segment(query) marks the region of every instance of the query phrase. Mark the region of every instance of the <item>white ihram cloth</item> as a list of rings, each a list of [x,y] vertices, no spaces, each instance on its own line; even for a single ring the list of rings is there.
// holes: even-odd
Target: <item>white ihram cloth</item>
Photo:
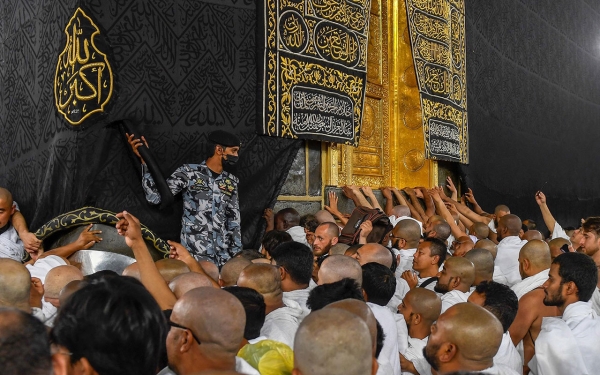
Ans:
[[[569,237],[561,226],[556,222],[555,223],[554,229],[552,232],[551,239],[559,238],[563,238],[570,241],[570,237]],[[578,244],[574,244],[574,246],[576,245]]]
[[[419,375],[431,375],[431,368],[429,364],[423,355],[423,349],[427,346],[428,337],[420,339],[409,337],[408,340],[408,346],[407,350],[402,353],[406,359],[412,362]],[[401,375],[411,375],[410,372],[403,371]]]
[[[401,302],[410,289],[406,281],[397,274],[396,275],[396,288],[394,294],[388,303],[387,306],[392,313],[397,313],[398,306]]]
[[[295,335],[299,325],[299,319],[303,313],[301,306],[296,302],[292,300],[285,300],[285,306],[277,309],[266,315],[264,324],[259,335],[264,336],[268,339],[284,343],[293,349]]]
[[[51,255],[44,258],[39,259],[32,265],[28,264],[26,266],[30,273],[31,277],[35,277],[40,279],[43,285],[45,283],[45,279],[50,270],[58,266],[67,265],[63,258],[55,255]],[[43,321],[46,322],[54,316],[55,316],[57,312],[57,308],[48,302],[42,299],[42,310],[44,317]]]
[[[366,303],[371,309],[375,317],[381,326],[385,335],[385,337],[382,350],[378,358],[378,362],[385,366],[388,364],[391,366],[394,375],[401,375],[398,345],[398,337],[396,323],[394,316],[387,307],[378,305],[368,302]]]
[[[291,291],[287,292],[283,292],[283,300],[284,304],[287,304],[287,301],[293,301],[299,304],[303,312],[299,320],[301,322],[311,311],[306,305],[309,293],[314,287],[309,286],[308,288]]]
[[[474,373],[478,373],[488,375],[522,375],[522,370],[518,371],[516,371],[509,367],[501,365],[498,365],[494,364],[494,366],[490,368],[484,370],[478,371],[474,371]]]
[[[10,227],[6,231],[0,234],[0,258],[7,258],[12,259],[21,263],[25,254],[24,246],[15,228],[10,224],[6,224]]]
[[[519,300],[526,294],[535,289],[541,286],[548,278],[549,268],[534,275],[530,276],[515,284],[511,288],[515,293]]]
[[[593,311],[590,302],[578,302],[568,305],[562,317],[544,317],[542,322],[541,331],[535,343],[536,354],[529,363],[530,371],[536,375],[561,375],[566,374],[589,375],[597,374],[600,367],[600,317]]]
[[[593,310],[597,313],[596,314],[600,315],[600,289],[598,288],[596,288],[594,292],[590,301],[592,305]]]
[[[494,267],[493,276],[493,281],[499,283],[506,285],[507,285],[508,282],[506,277],[502,272],[499,267],[495,265]]]
[[[512,369],[520,373],[523,369],[523,362],[521,357],[515,346],[512,341],[509,332],[503,333],[503,335],[501,344],[497,353],[494,357],[494,365],[503,365]]]
[[[502,273],[507,279],[507,284],[505,285],[512,286],[521,280],[521,275],[520,277],[518,260],[520,249],[528,242],[520,239],[518,236],[509,236],[500,241],[497,246],[497,256],[494,263],[499,267]]]
[[[247,375],[260,375],[260,373],[255,369],[247,362],[243,358],[235,356],[236,366],[235,371]],[[175,372],[168,367],[164,367],[157,375],[176,375]]]
[[[468,299],[471,293],[470,291],[465,293],[459,290],[453,290],[446,293],[441,296],[442,306],[441,313],[444,313],[448,309],[454,305],[460,303],[467,302]]]
[[[306,232],[305,232],[303,227],[299,226],[294,226],[290,228],[285,231],[292,237],[293,241],[298,242],[310,247],[306,239]]]
[[[395,271],[396,277],[400,277],[403,272],[407,270],[413,270],[412,266],[413,264],[414,255],[417,249],[413,248],[414,249],[400,249],[402,250],[393,249],[395,254],[400,256],[400,260],[398,266]]]
[[[399,353],[404,353],[408,348],[408,342],[409,338],[407,325],[404,318],[403,314],[393,313],[396,324],[397,332],[398,349]]]

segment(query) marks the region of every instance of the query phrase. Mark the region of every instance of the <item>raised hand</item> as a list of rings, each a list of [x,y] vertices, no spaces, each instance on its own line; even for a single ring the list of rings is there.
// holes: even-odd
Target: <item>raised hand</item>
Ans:
[[[325,205],[324,208],[329,212],[333,214],[335,213],[339,213],[338,206],[338,201],[339,199],[335,191],[334,192],[333,190],[328,192],[328,199],[329,205]]]
[[[88,249],[92,247],[96,243],[102,241],[102,238],[96,235],[103,233],[101,230],[90,230],[93,225],[94,224],[90,224],[81,232],[76,241],[77,244],[80,249]]]
[[[471,189],[472,188],[468,188],[468,193],[467,191],[464,195],[468,202],[472,204],[477,204],[476,200],[475,199],[474,195]]]
[[[538,191],[535,195],[535,199],[537,204],[541,206],[546,204],[546,197],[544,193],[540,191]]]
[[[126,133],[127,139],[135,155],[139,158],[142,163],[145,163],[142,157],[139,152],[138,148],[144,145],[148,148],[149,148],[148,144],[144,136],[141,136],[141,139],[136,139],[134,134],[128,135],[130,134]]]
[[[392,191],[390,187],[381,187],[380,190],[382,193],[383,197],[387,199],[387,200],[391,200],[392,198]]]

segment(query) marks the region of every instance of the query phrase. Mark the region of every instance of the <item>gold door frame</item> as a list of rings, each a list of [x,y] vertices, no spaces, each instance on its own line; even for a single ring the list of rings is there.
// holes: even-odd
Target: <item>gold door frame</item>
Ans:
[[[341,186],[346,185],[370,186],[374,188],[385,186],[435,186],[438,180],[438,166],[436,161],[424,159],[424,145],[420,101],[407,26],[406,6],[404,0],[372,0],[369,36],[367,86],[360,144],[358,148],[337,144],[323,143],[322,161],[323,185]]]

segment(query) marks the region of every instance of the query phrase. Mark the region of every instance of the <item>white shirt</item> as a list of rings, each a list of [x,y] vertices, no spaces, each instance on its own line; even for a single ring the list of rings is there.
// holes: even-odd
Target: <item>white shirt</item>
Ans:
[[[237,356],[235,357],[236,361],[236,368],[235,370],[240,373],[247,375],[260,375],[260,373],[246,361],[242,358]]]
[[[555,222],[554,231],[553,229],[551,239],[559,238],[563,238],[570,241],[570,237],[568,236],[564,230],[558,223],[559,222]],[[576,245],[578,244],[573,244]]]
[[[431,368],[429,364],[424,357],[423,353],[423,349],[427,345],[428,337],[420,339],[409,337],[408,342],[408,347],[406,351],[402,353],[406,359],[412,362],[419,375],[431,375]],[[401,375],[413,375],[409,372],[403,371]]]
[[[291,291],[287,292],[283,292],[283,303],[287,304],[286,302],[290,300],[295,302],[299,304],[303,312],[299,319],[300,323],[311,311],[306,305],[307,299],[309,294],[313,287],[309,286],[308,288]]]
[[[386,307],[367,302],[367,304],[371,309],[376,319],[382,327],[385,337],[382,349],[377,361],[383,364],[387,363],[391,366],[394,375],[401,375],[399,356],[397,331],[396,322],[392,313]]]
[[[470,296],[471,292],[463,292],[459,290],[453,290],[446,293],[441,296],[442,306],[441,313],[444,313],[448,309],[454,305],[460,303],[467,302],[469,296]]]
[[[503,333],[503,335],[501,344],[497,353],[494,357],[494,365],[503,365],[512,369],[520,373],[523,369],[523,362],[520,355],[517,350],[511,339],[509,332]]]
[[[600,289],[598,288],[596,288],[594,292],[590,301],[592,305],[593,310],[597,313],[596,314],[600,315]]]
[[[559,375],[566,374],[589,375],[597,374],[600,367],[600,317],[593,311],[590,302],[576,302],[567,306],[562,317],[544,317],[539,335],[536,341],[536,354],[529,364],[533,374],[540,375]]]
[[[508,284],[507,278],[506,277],[498,266],[495,265],[494,267],[493,276],[493,281],[499,283],[506,285]]]
[[[299,319],[302,315],[303,311],[299,304],[292,300],[287,300],[284,307],[275,310],[266,315],[264,324],[260,331],[260,335],[272,340],[286,344],[293,349],[295,335],[299,325]]]
[[[0,258],[7,258],[12,259],[19,262],[22,262],[25,254],[24,246],[15,228],[9,223],[8,225],[9,227],[6,231],[0,234]]]
[[[495,225],[494,220],[491,220],[488,224],[488,226],[493,233],[497,233],[497,231]]]
[[[511,286],[522,280],[521,279],[518,260],[520,249],[528,242],[520,239],[518,236],[508,236],[500,241],[497,247],[497,256],[494,263],[499,267],[501,271],[507,279],[507,285]]]
[[[292,237],[293,241],[298,242],[310,247],[306,239],[306,232],[305,232],[303,227],[299,226],[295,226],[290,228],[285,231]]]
[[[395,272],[397,278],[400,277],[403,272],[407,270],[413,270],[412,266],[415,252],[418,249],[414,248],[412,249],[402,249],[400,250],[394,249],[395,255],[400,255],[400,261],[397,268]]]

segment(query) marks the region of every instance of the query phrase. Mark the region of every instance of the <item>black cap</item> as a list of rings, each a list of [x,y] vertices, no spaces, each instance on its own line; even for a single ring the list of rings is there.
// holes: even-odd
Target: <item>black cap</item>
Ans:
[[[238,137],[231,133],[221,130],[216,130],[209,134],[208,138],[211,142],[227,147],[240,147],[241,143]]]

